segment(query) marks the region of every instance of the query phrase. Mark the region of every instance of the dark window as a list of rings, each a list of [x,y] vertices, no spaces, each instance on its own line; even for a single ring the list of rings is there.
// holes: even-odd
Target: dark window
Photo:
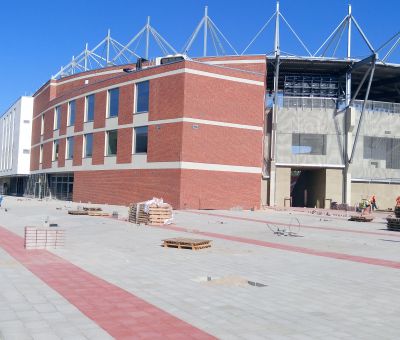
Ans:
[[[119,88],[115,88],[108,91],[108,117],[116,117],[118,116],[119,106]]]
[[[67,159],[73,159],[74,147],[74,138],[72,137],[68,137],[67,140]]]
[[[326,135],[320,134],[306,134],[292,133],[292,154],[298,154],[319,155],[326,155]]]
[[[84,157],[92,157],[93,143],[93,134],[91,133],[89,134],[85,134],[85,150]]]
[[[112,130],[107,132],[107,151],[106,155],[109,156],[118,154],[117,153],[117,130]]]
[[[53,143],[53,161],[58,160],[59,148],[59,140],[55,140]]]
[[[386,158],[387,142],[388,138],[380,138],[376,137],[364,136],[364,146],[363,155],[364,159],[385,160]]]
[[[76,104],[75,100],[69,102],[69,107],[68,122],[68,126],[70,126],[74,125],[75,121],[76,105]]]
[[[138,127],[134,129],[135,131],[135,153],[147,153],[148,133],[148,128],[149,127],[146,126],[142,127]]]
[[[386,160],[386,169],[400,169],[400,139],[391,138],[379,137],[364,136],[364,142],[363,157],[364,159],[379,160]]]
[[[54,130],[60,129],[61,123],[61,106],[57,106],[55,109],[55,113],[54,126]]]
[[[147,81],[143,82],[137,83],[136,88],[136,94],[137,92],[136,101],[136,112],[139,113],[144,112],[148,112],[149,106],[149,81]]]
[[[86,122],[89,122],[94,120],[94,115],[95,99],[95,95],[94,94],[86,96]]]

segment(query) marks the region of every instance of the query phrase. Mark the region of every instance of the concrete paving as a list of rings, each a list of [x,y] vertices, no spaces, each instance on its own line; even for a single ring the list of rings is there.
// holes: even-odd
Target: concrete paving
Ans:
[[[185,338],[205,338],[210,335],[222,339],[397,339],[400,332],[399,316],[400,308],[399,280],[400,276],[400,233],[385,231],[384,214],[378,214],[372,223],[349,222],[342,216],[322,215],[289,211],[175,211],[175,225],[165,227],[145,227],[110,218],[67,215],[67,209],[84,205],[74,203],[20,199],[6,197],[0,213],[0,226],[16,235],[23,236],[25,226],[42,226],[46,219],[66,230],[67,240],[64,248],[47,250],[53,255],[108,284],[160,309],[165,315],[154,313],[154,324],[161,319],[170,320],[170,338],[179,338],[179,332],[174,332],[174,317],[193,327],[194,332],[185,334]],[[110,334],[94,311],[86,310],[58,286],[29,270],[26,263],[13,257],[0,240],[0,339],[93,339],[124,338]],[[212,247],[197,251],[160,247],[162,239],[179,236],[212,239]],[[146,339],[146,333],[134,321],[143,315],[133,312],[131,328]],[[127,216],[127,207],[103,206],[104,211],[118,211],[120,219]],[[272,232],[278,229],[296,232],[299,237],[279,236]],[[120,321],[116,310],[110,309],[108,317]],[[262,287],[250,285],[247,280],[266,285]],[[148,333],[147,338],[155,338],[155,333]]]

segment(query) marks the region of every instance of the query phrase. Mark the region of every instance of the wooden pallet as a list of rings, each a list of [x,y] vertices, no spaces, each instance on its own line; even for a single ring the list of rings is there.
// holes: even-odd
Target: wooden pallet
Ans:
[[[170,238],[172,239],[167,239],[163,240],[163,247],[171,247],[181,249],[188,249],[197,250],[211,247],[211,240],[198,239],[178,238]]]
[[[80,210],[68,210],[68,214],[73,215],[88,215],[88,211]]]
[[[104,216],[102,217],[106,216],[106,217],[110,216],[110,213],[105,212],[101,211],[88,211],[88,215],[91,216]]]
[[[83,207],[83,210],[86,211],[102,211],[102,208],[98,207]]]
[[[165,221],[172,218],[172,208],[169,204],[165,204],[162,206],[150,206],[148,212],[144,211],[145,206],[144,202],[134,204],[130,205],[128,215],[128,221],[133,223],[140,224],[159,225],[163,225]]]
[[[358,215],[352,215],[349,219],[349,221],[366,222],[371,222],[374,218],[373,216],[369,215],[364,216]]]

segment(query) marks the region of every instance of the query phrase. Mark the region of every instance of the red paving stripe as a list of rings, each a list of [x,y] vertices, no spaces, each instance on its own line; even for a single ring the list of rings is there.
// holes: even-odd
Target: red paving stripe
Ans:
[[[319,226],[315,226],[300,224],[300,227],[308,229],[315,229],[320,230],[335,231],[349,233],[363,234],[372,235],[385,236],[396,237],[400,237],[400,233],[394,233],[389,231],[387,232],[380,232],[366,231],[351,229],[346,229],[331,227]],[[228,215],[213,213],[194,211],[181,211],[184,212],[188,212],[197,214],[206,215],[224,218],[238,220],[254,222],[259,223],[271,224],[285,226],[293,226],[293,224],[273,221],[265,220],[250,218],[240,217]]]
[[[314,249],[289,245],[258,240],[250,239],[242,237],[210,232],[204,232],[194,229],[167,225],[169,226],[153,226],[153,227],[195,234],[221,239],[255,245],[270,248],[293,252],[317,256],[354,262],[391,268],[400,269],[400,262],[375,258],[366,257],[334,252],[316,250]]]
[[[60,294],[83,313],[116,339],[164,339],[168,338],[203,339],[215,339],[214,337],[152,305],[130,293],[108,282],[89,273],[69,262],[45,250],[24,250],[24,239],[0,226],[0,246],[35,275]]]

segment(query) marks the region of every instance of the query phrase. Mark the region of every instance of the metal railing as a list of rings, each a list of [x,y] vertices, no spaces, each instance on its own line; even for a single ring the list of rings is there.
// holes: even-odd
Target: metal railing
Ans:
[[[344,100],[340,99],[311,97],[287,97],[283,96],[278,102],[279,106],[285,108],[313,109],[334,109],[336,108],[340,110],[345,107]],[[369,111],[391,113],[400,113],[400,103],[387,102],[375,101],[367,101],[366,110]],[[360,111],[361,111],[364,100],[355,100],[353,103],[353,107]]]

